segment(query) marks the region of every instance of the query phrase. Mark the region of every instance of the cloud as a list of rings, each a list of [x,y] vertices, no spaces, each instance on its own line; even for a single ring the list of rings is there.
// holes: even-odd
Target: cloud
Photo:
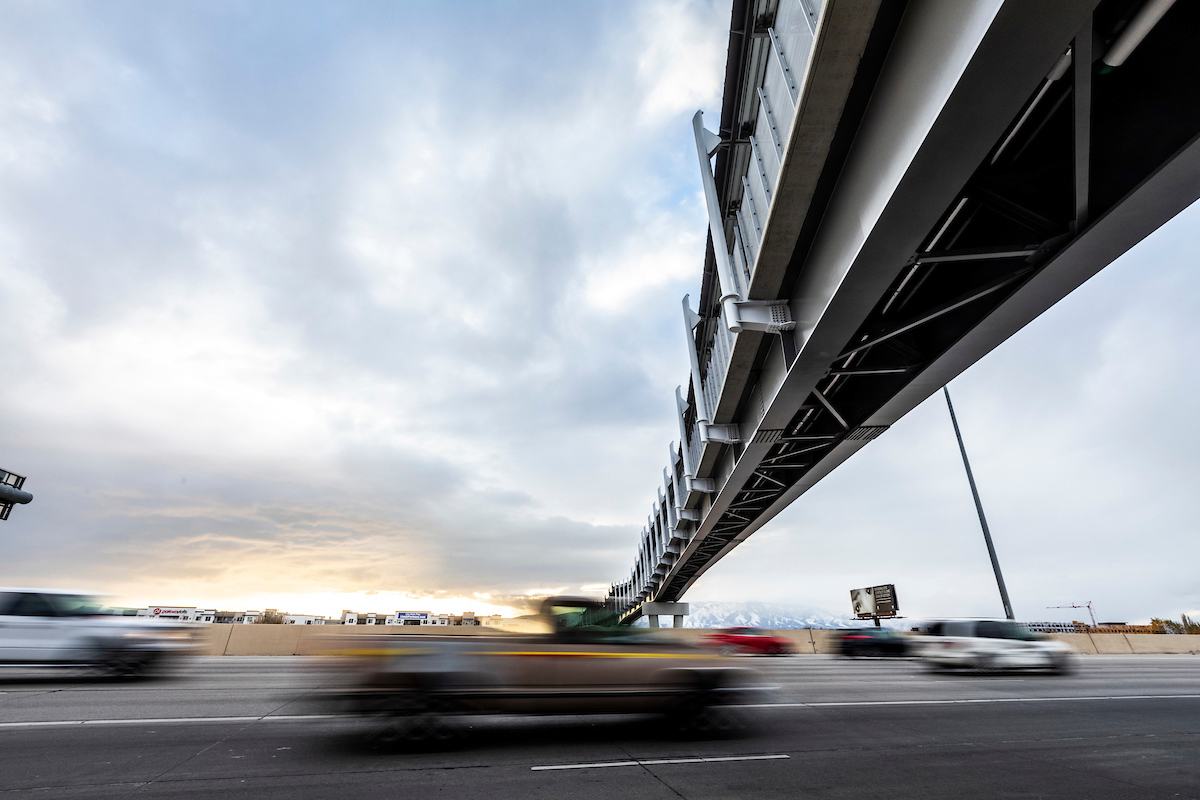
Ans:
[[[683,363],[672,301],[699,275],[704,223],[690,159],[679,160],[671,145],[695,103],[718,103],[724,35],[708,30],[728,7],[672,2],[525,15],[485,9],[455,23],[456,48],[443,47],[446,21],[415,6],[366,5],[346,14],[310,7],[307,17],[274,6],[141,9],[52,6],[24,8],[1,35],[10,48],[0,165],[10,178],[0,189],[0,278],[5,316],[1,435],[7,467],[27,473],[37,500],[12,518],[24,534],[1,544],[10,582],[86,585],[156,602],[389,591],[419,597],[486,595],[525,605],[532,590],[605,586],[623,567],[674,428],[669,395]],[[658,59],[681,59],[682,70],[646,71],[647,42]]]
[[[663,2],[645,5],[642,9],[638,27],[641,34],[638,63],[638,74],[646,88],[642,108],[644,113],[652,118],[670,118],[706,105],[719,107],[719,101],[713,105],[714,88],[720,86],[725,63],[724,50],[728,43],[729,11],[725,4],[715,4],[702,9],[689,2]]]

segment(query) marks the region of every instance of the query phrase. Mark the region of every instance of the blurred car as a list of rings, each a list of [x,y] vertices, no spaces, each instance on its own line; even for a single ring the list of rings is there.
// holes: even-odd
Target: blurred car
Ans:
[[[704,642],[707,646],[716,647],[722,655],[771,655],[794,654],[795,648],[791,641],[763,630],[749,627],[734,627],[715,632],[705,637]]]
[[[163,663],[166,658],[190,651],[193,647],[192,631],[188,626],[138,621],[128,617],[105,614],[103,605],[95,598],[86,594],[46,589],[0,589],[0,665],[33,667],[54,666],[86,667],[98,674],[116,677],[132,677],[146,674]]]
[[[542,714],[645,713],[665,715],[681,730],[709,730],[720,727],[721,710],[754,690],[755,673],[704,650],[657,636],[647,629],[617,625],[617,615],[600,601],[558,596],[545,601],[540,615],[549,633],[457,636],[419,635],[346,635],[332,651],[352,658],[347,684],[326,694],[344,712],[383,718],[382,738],[400,742],[442,738],[451,717],[476,714]]]
[[[853,657],[888,656],[902,657],[910,654],[909,637],[899,632],[882,628],[849,629],[842,633],[838,642],[838,651],[841,655]]]
[[[1074,651],[1066,644],[1030,631],[1022,624],[1007,620],[936,621],[929,626],[920,646],[921,657],[933,667],[985,670],[1014,669],[1044,669],[1055,672],[1067,672],[1073,667]]]

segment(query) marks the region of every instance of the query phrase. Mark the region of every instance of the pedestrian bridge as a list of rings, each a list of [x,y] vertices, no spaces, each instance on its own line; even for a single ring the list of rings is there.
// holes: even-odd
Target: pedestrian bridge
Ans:
[[[627,621],[669,607],[711,566],[890,425],[1200,196],[1200,4],[1157,0],[734,0],[721,119],[693,118],[700,176],[707,204],[709,239],[697,294],[682,298],[682,329],[692,368],[676,395],[679,427],[629,576],[611,585],[610,597]]]

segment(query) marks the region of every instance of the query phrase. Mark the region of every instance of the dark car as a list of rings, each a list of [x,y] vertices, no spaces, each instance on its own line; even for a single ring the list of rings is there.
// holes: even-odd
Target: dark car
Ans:
[[[838,651],[841,655],[854,657],[865,656],[905,656],[909,654],[909,639],[899,632],[881,628],[848,629],[840,638]]]
[[[751,671],[694,646],[658,637],[648,629],[618,625],[614,611],[599,600],[556,596],[544,602],[541,617],[549,633],[538,635],[425,636],[389,635],[343,637],[329,644],[333,652],[352,657],[343,687],[330,687],[325,694],[342,711],[381,719],[384,740],[423,740],[448,737],[452,718],[484,714],[538,714],[645,713],[662,715],[686,731],[722,730],[730,707],[756,695],[756,676]]]
[[[718,631],[705,637],[705,644],[718,648],[721,653],[727,655],[754,654],[752,655],[791,654],[796,651],[790,640],[760,629],[748,627],[735,627]]]

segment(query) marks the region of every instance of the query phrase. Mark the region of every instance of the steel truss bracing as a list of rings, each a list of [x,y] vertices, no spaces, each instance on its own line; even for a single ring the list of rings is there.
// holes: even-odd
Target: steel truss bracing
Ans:
[[[1200,195],[1200,49],[1191,45],[1200,31],[1200,4],[1155,5],[1156,25],[1142,0],[1061,3],[879,4],[756,2],[735,2],[719,140],[697,124],[697,144],[710,212],[710,241],[697,313],[684,304],[693,373],[680,398],[680,432],[631,577],[613,588],[613,597],[631,620],[644,600],[676,601],[705,570],[830,470],[941,386]],[[930,64],[959,72],[958,84],[930,112],[889,106],[890,95],[915,77],[936,78]],[[869,229],[862,228],[862,199],[878,193],[878,167],[890,157],[905,169]],[[738,325],[749,302],[776,309],[791,326]],[[973,36],[976,48],[962,64],[935,43]],[[919,150],[897,153],[904,123],[927,132]],[[826,120],[805,116],[816,107],[836,116]]]

